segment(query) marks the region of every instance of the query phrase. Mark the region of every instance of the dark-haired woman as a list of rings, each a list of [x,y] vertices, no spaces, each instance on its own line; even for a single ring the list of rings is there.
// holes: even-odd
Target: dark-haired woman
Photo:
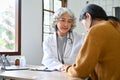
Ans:
[[[80,50],[78,55],[77,56],[75,64],[68,66],[64,66],[63,71],[65,68],[66,73],[67,73],[72,76],[81,78],[85,78],[89,76],[91,77],[91,80],[120,80],[120,44],[120,30],[119,32],[120,26],[118,25],[114,25],[117,24],[114,22],[117,22],[119,24],[119,21],[111,22],[110,20],[112,20],[107,16],[105,11],[100,6],[93,4],[89,4],[83,9],[81,15],[80,14],[80,19],[83,25],[87,31],[88,33],[85,38],[85,42],[84,42],[82,47]],[[115,27],[117,26],[118,28]]]

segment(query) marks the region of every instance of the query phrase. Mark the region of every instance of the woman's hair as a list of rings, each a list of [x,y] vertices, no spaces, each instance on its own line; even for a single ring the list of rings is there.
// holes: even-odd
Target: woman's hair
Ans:
[[[108,20],[120,22],[120,19],[114,16],[108,16]]]
[[[97,18],[107,20],[107,15],[103,8],[95,4],[88,4],[82,11],[80,15],[79,21],[80,20],[81,22],[82,19],[86,19],[86,13],[89,13],[91,16],[92,20]]]
[[[112,16],[108,16],[108,21],[111,22],[111,23],[120,33],[120,19],[116,17]]]
[[[76,19],[74,15],[70,9],[63,7],[60,8],[54,13],[52,23],[52,27],[56,29],[57,27],[57,22],[60,17],[65,13],[68,13],[72,19],[73,21],[72,28],[70,29],[73,29],[76,25]]]

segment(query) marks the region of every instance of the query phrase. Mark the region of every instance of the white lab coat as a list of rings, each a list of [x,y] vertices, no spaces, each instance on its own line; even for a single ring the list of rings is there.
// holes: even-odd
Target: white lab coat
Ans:
[[[58,71],[63,64],[59,61],[60,57],[59,57],[60,55],[58,54],[57,47],[56,33],[52,34],[43,42],[43,53],[44,53],[43,57],[42,64],[48,68],[49,69],[58,69]],[[63,56],[64,64],[73,64],[75,61],[76,55],[78,54],[79,50],[81,47],[83,42],[84,36],[84,34],[78,35],[77,33],[73,32],[70,34],[70,38],[71,38],[73,42],[72,44],[70,39],[68,39],[69,38],[69,34],[67,34],[67,41],[66,46],[65,52]]]

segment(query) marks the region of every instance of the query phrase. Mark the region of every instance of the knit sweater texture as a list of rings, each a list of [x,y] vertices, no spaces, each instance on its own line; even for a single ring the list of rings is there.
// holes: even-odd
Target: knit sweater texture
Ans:
[[[77,56],[75,64],[72,65],[67,68],[66,72],[70,75],[74,77],[85,78],[89,76],[93,79],[91,80],[120,80],[120,32],[115,28],[113,24],[112,24],[108,21],[103,21],[91,27],[91,28],[86,36],[85,40],[82,47],[79,52]]]

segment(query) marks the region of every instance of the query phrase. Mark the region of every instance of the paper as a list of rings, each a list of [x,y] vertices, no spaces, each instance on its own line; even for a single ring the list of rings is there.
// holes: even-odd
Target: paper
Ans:
[[[12,70],[28,70],[30,68],[26,67],[18,66],[13,65],[11,66],[6,66],[3,68],[2,66],[1,70],[7,70],[5,71]]]
[[[31,68],[28,70],[37,71],[43,71],[48,72],[57,71],[59,70],[53,69],[55,70],[51,70],[45,67],[40,67],[36,68]]]

